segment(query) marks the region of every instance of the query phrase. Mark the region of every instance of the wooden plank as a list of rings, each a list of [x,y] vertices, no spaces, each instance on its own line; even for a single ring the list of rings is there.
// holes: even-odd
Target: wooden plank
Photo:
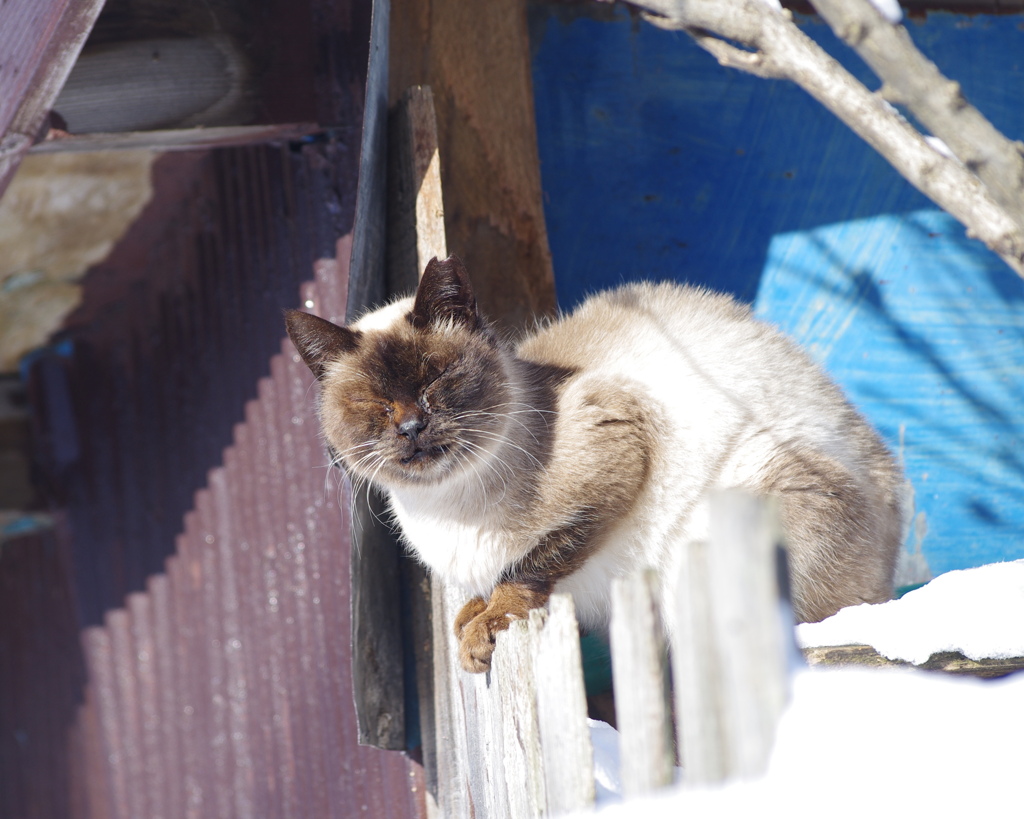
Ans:
[[[418,86],[406,90],[389,117],[388,224],[387,261],[388,290],[393,294],[412,292],[428,261],[435,256],[442,259],[448,255],[445,228],[439,153],[433,95],[429,87]]]
[[[675,764],[668,670],[668,652],[657,596],[657,578],[654,570],[646,570],[628,577],[616,579],[612,586],[612,614],[610,634],[616,717],[620,740],[621,779],[624,796],[641,795],[672,784],[675,773]]]
[[[360,744],[395,750],[405,748],[403,643],[397,594],[401,551],[394,534],[378,522],[385,513],[381,499],[373,492],[353,494],[352,509],[352,552],[351,577],[353,669]],[[346,310],[346,321],[350,321],[385,297],[386,176],[387,168],[387,92],[389,4],[386,0],[373,0],[369,62]]]
[[[469,753],[467,745],[465,705],[462,694],[462,678],[464,674],[459,664],[456,640],[452,628],[456,614],[467,599],[465,594],[434,579],[432,590],[432,617],[434,640],[434,679],[437,764],[437,801],[440,814],[448,819],[470,819],[474,816],[473,803],[471,799]]]
[[[468,674],[460,670],[458,680],[464,706],[466,730],[466,743],[470,789],[475,814],[501,819],[508,817],[508,803],[504,768],[496,763],[503,755],[501,707],[496,687],[492,685],[493,674]]]
[[[497,635],[492,672],[497,680],[503,724],[503,750],[501,764],[505,772],[509,814],[518,819],[528,819],[542,816],[546,805],[546,799],[541,749],[536,685],[533,661],[545,612],[540,609],[528,619],[513,622],[508,630]]]
[[[484,312],[505,327],[522,327],[555,308],[554,284],[544,216],[536,138],[525,0],[497,3],[467,3],[456,0],[435,0],[429,4],[412,0],[392,0],[390,99],[395,104],[410,86],[430,85],[436,108],[441,177],[444,183],[445,221],[448,250],[465,260]]]
[[[587,707],[583,680],[578,628],[572,599],[569,595],[557,594],[550,598],[548,618],[540,634],[535,660],[539,723],[547,799],[547,812],[552,815],[587,809],[593,805],[595,798],[595,785],[593,767],[593,751],[587,720]]]
[[[713,635],[721,666],[723,725],[725,730],[728,770],[733,776],[748,777],[760,775],[766,767],[773,743],[776,723],[786,700],[788,683],[776,571],[775,551],[777,540],[772,510],[764,500],[743,492],[729,491],[714,494],[711,498],[711,545],[709,553],[710,580],[714,602]]]
[[[686,784],[705,784],[759,775],[766,767],[774,739],[774,731],[788,692],[784,630],[793,626],[783,620],[777,585],[776,529],[772,512],[766,501],[738,491],[716,493],[710,498],[711,544],[695,543],[685,547],[677,592],[677,620],[673,636],[673,649],[679,740]]]
[[[190,150],[231,147],[272,142],[289,142],[317,133],[322,129],[316,123],[288,123],[286,124],[225,126],[202,128],[166,129],[146,131],[73,135],[51,130],[44,139],[31,147],[30,153],[45,153],[111,150],[134,150],[142,148],[163,151]]]
[[[936,652],[924,663],[916,665],[905,661],[888,659],[866,644],[837,646],[810,647],[803,649],[803,654],[809,665],[816,666],[843,667],[855,666],[868,667],[910,667],[926,670],[986,678],[997,678],[1024,669],[1024,657],[993,659],[972,660],[959,652]]]
[[[681,564],[676,593],[676,620],[673,631],[672,653],[678,741],[685,782],[690,786],[722,781],[727,773],[724,731],[718,698],[721,690],[721,671],[713,640],[713,599],[708,570],[708,544],[704,542],[681,544]]]

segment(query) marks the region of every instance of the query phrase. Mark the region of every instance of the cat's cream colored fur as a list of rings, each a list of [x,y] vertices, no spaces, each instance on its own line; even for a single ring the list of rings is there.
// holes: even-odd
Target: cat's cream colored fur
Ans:
[[[356,477],[375,481],[385,492],[410,548],[435,572],[480,597],[458,618],[464,665],[471,671],[488,668],[494,633],[557,590],[572,593],[583,627],[603,628],[609,616],[610,580],[645,565],[657,567],[667,593],[677,573],[679,549],[708,536],[707,491],[738,487],[777,498],[789,552],[794,608],[799,620],[818,620],[847,605],[888,599],[901,530],[900,474],[879,438],[815,364],[789,340],[728,297],[672,284],[634,284],[593,296],[572,313],[531,332],[514,348],[500,343],[480,324],[442,308],[428,315],[430,298],[401,300],[366,316],[351,327],[355,341],[341,354],[302,353],[311,367],[323,360],[321,414],[325,435]],[[360,390],[386,392],[361,371],[385,366],[384,349],[408,352],[408,361],[394,372],[410,371],[412,399],[383,396],[391,423],[365,420]],[[459,382],[470,370],[487,379],[458,419]],[[451,364],[436,381],[412,373],[420,356]],[[410,412],[423,427],[415,442],[393,430]],[[476,438],[459,448],[459,429],[479,422],[485,426],[462,434]],[[292,337],[303,352],[302,332],[292,330]]]

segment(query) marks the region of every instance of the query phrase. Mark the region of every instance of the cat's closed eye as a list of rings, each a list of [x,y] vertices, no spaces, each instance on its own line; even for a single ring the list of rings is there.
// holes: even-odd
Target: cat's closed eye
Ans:
[[[369,408],[375,406],[389,415],[393,414],[394,410],[392,405],[388,402],[377,398],[365,397],[352,397],[348,400],[354,404],[362,406],[364,408]]]
[[[424,384],[424,389],[429,388],[449,374],[455,366],[454,361],[443,366],[433,366],[428,369]]]

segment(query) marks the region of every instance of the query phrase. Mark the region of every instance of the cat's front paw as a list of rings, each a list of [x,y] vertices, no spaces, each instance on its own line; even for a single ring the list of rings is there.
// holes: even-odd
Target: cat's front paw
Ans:
[[[477,596],[465,604],[455,620],[455,634],[459,641],[459,653],[461,666],[468,672],[480,673],[489,671],[497,633],[507,629],[513,620],[525,618],[531,609],[538,608],[545,604],[549,593],[546,586],[532,586],[522,582],[508,582],[497,585],[488,602]]]
[[[456,617],[454,630],[459,642],[459,659],[464,670],[473,673],[482,673],[489,670],[495,645],[495,636],[498,631],[508,628],[509,618],[505,612],[497,612],[480,597],[469,600]]]

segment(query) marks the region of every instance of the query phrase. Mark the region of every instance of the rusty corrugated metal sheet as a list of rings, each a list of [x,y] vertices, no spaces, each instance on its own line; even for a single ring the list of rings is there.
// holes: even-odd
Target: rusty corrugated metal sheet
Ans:
[[[75,753],[67,741],[67,729],[77,721],[85,677],[68,574],[54,532],[42,532],[6,541],[0,546],[0,626],[4,630],[0,645],[0,817],[70,817],[78,789],[72,775],[71,758]]]
[[[336,475],[328,474],[312,411],[311,377],[283,338],[281,307],[306,303],[323,316],[344,316],[354,188],[350,145],[320,142],[299,149],[263,147],[164,156],[155,167],[157,197],[108,260],[89,275],[85,302],[54,352],[36,361],[31,382],[52,485],[67,518],[68,577],[81,626],[86,681],[66,739],[69,811],[33,816],[114,817],[245,817],[422,816],[421,769],[404,756],[357,746],[350,672],[347,505]]]
[[[103,0],[5,0],[0,6],[0,195],[2,195],[22,158],[35,139],[68,75],[103,4]]]

